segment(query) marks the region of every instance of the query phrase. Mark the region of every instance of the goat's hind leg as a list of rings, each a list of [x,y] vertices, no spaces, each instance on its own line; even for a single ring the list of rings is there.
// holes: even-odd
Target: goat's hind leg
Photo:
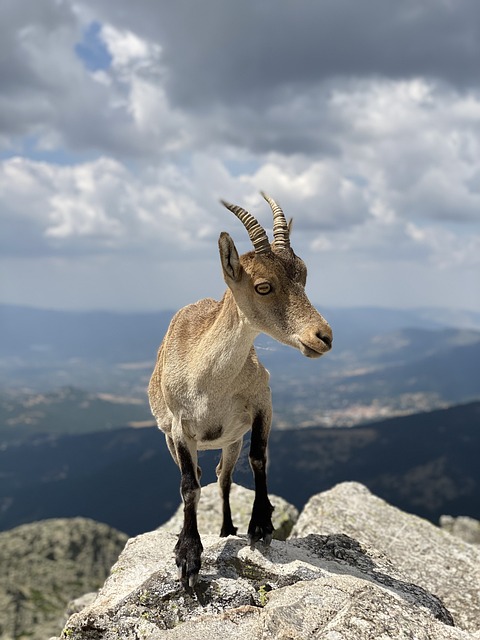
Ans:
[[[241,451],[243,439],[240,440],[223,449],[220,461],[216,469],[220,494],[222,498],[223,519],[220,534],[221,537],[226,537],[230,535],[236,535],[237,529],[233,524],[231,515],[230,500],[229,500],[233,471]]]
[[[252,427],[249,461],[254,475],[255,485],[255,496],[252,514],[248,529],[248,536],[250,545],[253,546],[258,541],[262,539],[267,547],[271,542],[274,530],[271,518],[274,509],[269,500],[268,495],[266,476],[266,468],[267,460],[266,453],[271,421],[271,414],[258,413],[254,420]]]
[[[172,437],[178,464],[181,472],[181,493],[184,504],[184,523],[175,548],[175,555],[178,575],[184,584],[193,587],[197,581],[201,565],[201,555],[203,548],[197,526],[197,507],[201,492],[197,470],[197,452],[195,443],[186,438],[177,436]]]

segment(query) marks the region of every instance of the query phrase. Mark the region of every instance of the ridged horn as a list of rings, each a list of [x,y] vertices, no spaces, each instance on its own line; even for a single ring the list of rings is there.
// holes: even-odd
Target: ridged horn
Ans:
[[[273,218],[273,223],[274,247],[277,249],[286,249],[290,248],[289,230],[285,216],[280,206],[272,198],[262,191],[260,192],[262,196],[269,204],[272,210]]]
[[[271,249],[268,237],[265,231],[254,217],[244,209],[238,206],[225,201],[221,199],[221,203],[229,210],[236,215],[238,219],[242,222],[246,229],[253,244],[254,248],[256,254],[270,253]]]

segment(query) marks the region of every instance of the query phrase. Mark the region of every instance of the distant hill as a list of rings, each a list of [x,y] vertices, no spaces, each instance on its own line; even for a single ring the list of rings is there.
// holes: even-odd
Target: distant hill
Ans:
[[[272,433],[270,446],[272,462],[270,470],[270,482],[276,492],[295,504],[302,503],[308,493],[324,490],[343,480],[355,480],[368,486],[373,492],[402,509],[427,518],[437,523],[441,514],[468,515],[478,519],[480,515],[480,401],[441,410],[395,418],[349,429],[322,429],[316,428]]]
[[[0,534],[0,629],[2,638],[42,640],[58,634],[62,626],[62,620],[68,602],[100,587],[108,575],[111,567],[115,563],[127,540],[126,535],[103,524],[82,518],[56,519],[28,524]]]
[[[376,336],[359,343],[356,349],[340,348],[319,363],[302,359],[300,354],[275,346],[260,351],[262,360],[270,370],[275,412],[286,425],[301,424],[334,426],[364,422],[371,418],[405,414],[480,399],[480,332],[471,330],[449,329],[430,330],[407,328]]]
[[[381,393],[393,395],[415,391],[432,392],[441,396],[445,401],[451,402],[480,396],[480,333],[467,334],[463,332],[442,332],[438,335],[437,343],[421,357],[414,359],[410,357],[407,362],[382,368],[381,375],[377,372],[367,373],[362,377],[362,384],[366,386],[373,385],[371,395],[377,397]],[[473,342],[468,343],[469,336]],[[419,349],[414,352],[419,355]]]
[[[305,429],[273,430],[270,441],[269,490],[301,508],[310,496],[345,480],[357,480],[398,507],[437,522],[441,514],[466,515],[480,519],[480,401],[441,410],[406,416],[348,429],[309,428]],[[0,449],[0,529],[6,529],[31,520],[81,515],[105,522],[131,535],[154,528],[171,516],[179,503],[179,473],[169,455],[162,435],[156,428],[128,429],[74,436],[53,436]],[[219,457],[218,451],[201,454],[202,484],[215,481],[214,467]],[[244,451],[237,468],[236,482],[252,488],[252,480],[246,455],[248,444],[244,443]]]
[[[153,358],[175,310],[127,313],[94,311],[61,311],[0,304],[0,329],[2,337],[0,344],[0,358],[25,358],[67,361],[72,358],[91,359],[102,359],[113,363],[149,360]],[[455,312],[440,309],[434,310],[419,309],[407,310],[364,307],[366,308],[320,309],[334,329],[335,346],[339,346],[340,350],[357,349],[375,336],[392,333],[410,327],[429,331],[450,327],[465,330],[480,330],[480,313],[467,311]]]
[[[67,360],[71,358],[102,359],[112,362],[126,362],[138,359],[148,359],[154,355],[173,314],[171,311],[151,313],[127,313],[96,311],[64,311],[41,309],[10,305],[0,305],[0,329],[2,333],[2,340],[0,346],[0,357],[23,357],[37,354],[47,359]]]
[[[8,305],[0,305],[0,387],[8,390],[27,389],[44,393],[65,386],[76,386],[87,390],[139,396],[144,393],[148,374],[152,369],[158,347],[172,316],[172,312],[144,313],[87,312],[46,310]]]
[[[143,400],[105,394],[95,394],[71,387],[63,387],[47,393],[4,392],[0,394],[0,445],[41,437],[48,434],[55,435],[78,434],[109,430],[125,426],[141,425],[145,421],[152,421],[151,413],[145,398]]]

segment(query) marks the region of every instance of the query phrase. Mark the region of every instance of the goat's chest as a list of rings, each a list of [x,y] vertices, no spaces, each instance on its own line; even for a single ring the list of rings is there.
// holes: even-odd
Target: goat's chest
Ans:
[[[198,449],[213,449],[222,448],[242,438],[251,428],[255,412],[255,406],[248,400],[239,396],[217,398],[203,398],[204,402],[197,405],[196,415],[182,417],[182,426],[186,433],[197,442]]]
[[[198,449],[215,449],[222,448],[239,440],[251,429],[255,415],[260,411],[264,411],[271,406],[268,371],[253,357],[249,357],[240,372],[235,375],[213,375],[206,370],[202,371],[196,370],[194,376],[186,368],[179,372],[165,372],[162,388],[166,406],[173,423],[177,420],[186,435],[196,441]]]

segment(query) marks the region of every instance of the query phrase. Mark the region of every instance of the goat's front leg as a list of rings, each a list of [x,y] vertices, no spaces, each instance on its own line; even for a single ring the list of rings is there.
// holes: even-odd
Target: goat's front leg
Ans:
[[[268,546],[271,542],[274,530],[271,518],[273,511],[273,507],[270,502],[268,496],[266,476],[266,466],[267,462],[266,453],[271,421],[271,412],[257,413],[252,426],[251,443],[249,457],[250,464],[254,475],[255,485],[255,496],[252,514],[248,529],[248,536],[250,545],[254,545],[259,540],[263,538],[264,544]]]
[[[197,581],[201,563],[201,555],[203,548],[197,526],[197,507],[201,492],[197,471],[197,452],[195,443],[186,438],[180,438],[176,436],[174,440],[176,454],[181,473],[181,493],[184,505],[184,523],[175,548],[176,563],[178,570],[178,575],[184,584],[193,587]]]

